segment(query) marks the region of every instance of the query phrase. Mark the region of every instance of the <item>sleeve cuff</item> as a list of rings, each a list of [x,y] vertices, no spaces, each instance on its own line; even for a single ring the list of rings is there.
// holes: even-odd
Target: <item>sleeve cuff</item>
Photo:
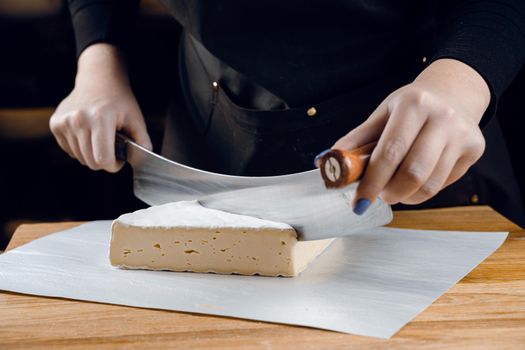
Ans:
[[[464,12],[451,22],[437,49],[432,56],[429,63],[442,58],[449,58],[458,60],[470,66],[481,75],[489,87],[491,95],[490,104],[480,122],[480,127],[484,127],[495,113],[499,99],[521,68],[525,59],[525,39],[523,31],[525,27],[525,18],[520,14],[507,9],[491,8],[484,11],[470,9],[470,12]]]
[[[139,1],[131,0],[89,0],[87,1],[69,0],[69,7],[74,29],[76,42],[77,58],[82,53],[84,49],[93,44],[102,42],[111,44],[125,49],[129,43],[129,40],[132,24],[138,12]]]

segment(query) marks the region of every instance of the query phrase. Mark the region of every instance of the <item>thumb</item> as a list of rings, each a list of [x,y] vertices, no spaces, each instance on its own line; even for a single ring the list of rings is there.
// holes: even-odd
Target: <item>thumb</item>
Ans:
[[[133,139],[136,143],[147,149],[151,151],[153,148],[151,140],[147,131],[147,128],[142,117],[139,121],[134,121],[127,125],[123,128],[127,135]]]
[[[386,124],[388,112],[387,104],[383,101],[369,117],[368,119],[341,138],[331,147],[333,148],[351,150],[359,147],[371,142],[378,140]]]
[[[130,135],[136,142],[137,143],[145,148],[150,151],[154,150],[153,149],[153,146],[150,138],[148,133],[147,132],[145,125],[143,126],[137,127],[134,131],[130,133]]]

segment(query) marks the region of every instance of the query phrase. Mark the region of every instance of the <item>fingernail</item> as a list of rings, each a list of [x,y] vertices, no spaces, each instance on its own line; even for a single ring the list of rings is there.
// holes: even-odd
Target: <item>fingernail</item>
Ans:
[[[367,199],[358,199],[356,203],[353,210],[355,214],[360,215],[364,214],[368,208],[370,204],[370,201]]]
[[[332,149],[327,149],[321,152],[317,155],[315,156],[314,161],[314,165],[315,167],[319,167],[319,162],[322,157]]]

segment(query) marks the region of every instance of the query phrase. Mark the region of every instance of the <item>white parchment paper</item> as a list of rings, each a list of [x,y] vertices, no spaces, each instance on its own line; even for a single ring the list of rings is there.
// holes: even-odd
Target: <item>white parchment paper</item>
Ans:
[[[123,270],[110,266],[108,258],[108,247],[110,235],[110,221],[96,221],[72,229],[47,236],[0,255],[0,289],[20,293],[94,301],[115,304],[227,316],[305,326],[388,339],[500,246],[508,234],[503,232],[463,232],[396,229],[383,227],[338,239],[304,272],[297,278],[285,278],[130,270]]]

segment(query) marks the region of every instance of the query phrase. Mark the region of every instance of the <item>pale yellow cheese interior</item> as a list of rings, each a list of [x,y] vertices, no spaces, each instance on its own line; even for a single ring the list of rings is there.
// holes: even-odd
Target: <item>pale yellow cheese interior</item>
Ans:
[[[329,239],[316,241],[297,241],[296,231],[288,225],[206,208],[195,202],[177,202],[149,208],[122,216],[113,222],[110,249],[110,260],[112,265],[125,268],[202,272],[211,272],[225,274],[232,274],[278,276],[296,276],[308,266],[333,240]]]

